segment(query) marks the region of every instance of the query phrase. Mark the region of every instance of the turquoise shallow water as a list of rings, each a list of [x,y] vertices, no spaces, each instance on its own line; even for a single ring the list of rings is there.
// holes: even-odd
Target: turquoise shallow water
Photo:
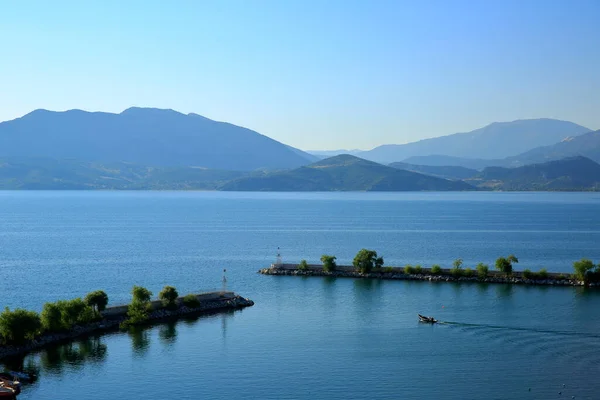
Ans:
[[[461,256],[468,266],[480,261],[492,264],[495,257],[514,253],[521,259],[517,267],[570,272],[572,261],[585,256],[600,261],[600,196],[596,194],[526,193],[281,194],[223,193],[0,192],[0,297],[3,306],[40,308],[44,301],[80,296],[93,289],[105,289],[114,303],[127,302],[132,284],[145,285],[156,293],[168,283],[185,292],[219,288],[222,269],[227,268],[230,288],[256,301],[256,306],[237,312],[153,327],[139,332],[112,334],[39,353],[24,360],[40,368],[40,381],[24,390],[21,399],[185,398],[310,399],[384,398],[503,399],[598,398],[599,385],[593,377],[600,367],[600,293],[583,289],[284,277],[257,275],[256,270],[273,262],[276,246],[282,247],[284,261],[317,261],[322,253],[333,253],[345,264],[362,247],[376,248],[389,264],[447,264]],[[415,313],[431,314],[446,323],[434,326],[418,324]]]

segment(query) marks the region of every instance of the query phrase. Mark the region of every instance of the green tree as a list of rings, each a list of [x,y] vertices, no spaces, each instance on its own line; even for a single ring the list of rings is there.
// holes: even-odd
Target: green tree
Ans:
[[[42,327],[40,316],[35,312],[22,309],[16,309],[12,312],[7,306],[4,311],[0,315],[0,334],[8,343],[23,344],[28,340],[32,340],[40,331]]]
[[[353,265],[359,272],[363,273],[367,273],[371,272],[373,268],[381,268],[384,262],[382,257],[378,257],[376,251],[372,250],[365,249],[361,249],[355,257],[353,261]]]
[[[489,269],[488,265],[481,263],[480,263],[476,266],[477,272],[477,274],[479,279],[483,279],[487,278],[489,270]]]
[[[595,268],[594,264],[591,260],[583,258],[583,259],[574,262],[573,265],[574,270],[576,279],[580,281],[589,282]]]
[[[302,260],[301,260],[298,266],[298,269],[303,271],[308,269],[308,264],[306,260],[304,259]]]
[[[431,267],[431,274],[436,275],[441,275],[442,271],[441,266],[436,264]]]
[[[98,290],[88,293],[84,299],[84,302],[95,310],[99,312],[104,311],[108,303],[108,296],[103,290]]]
[[[42,326],[45,331],[52,332],[60,332],[63,328],[61,307],[58,306],[57,303],[45,303],[43,307],[42,312],[40,316]]]
[[[336,267],[337,266],[335,261],[336,257],[335,256],[327,255],[322,255],[320,259],[323,264],[323,270],[327,272],[331,272],[335,271]]]
[[[456,278],[462,277],[463,273],[462,266],[463,264],[463,260],[459,258],[460,259],[456,259],[453,263],[453,267],[450,271],[451,275]]]
[[[127,315],[128,319],[121,324],[121,328],[127,328],[134,325],[140,324],[148,320],[148,311],[150,307],[150,300],[153,293],[144,287],[137,286],[133,286],[132,293],[132,301],[128,308]]]
[[[175,287],[171,286],[165,286],[159,294],[159,298],[161,301],[164,307],[171,309],[176,308],[176,301],[179,295]]]
[[[143,287],[137,286],[133,286],[132,293],[133,298],[133,302],[145,303],[149,303],[152,295],[152,292],[147,289]]]
[[[518,259],[513,255],[509,255],[508,257],[501,257],[497,259],[495,265],[496,269],[503,273],[507,276],[511,276],[513,271],[513,263],[518,263]]]
[[[70,300],[65,300],[57,301],[56,304],[61,311],[61,322],[63,329],[69,330],[75,325],[90,322],[92,317],[93,311],[90,307],[85,304],[81,298],[77,298]],[[89,314],[91,310],[92,314]]]

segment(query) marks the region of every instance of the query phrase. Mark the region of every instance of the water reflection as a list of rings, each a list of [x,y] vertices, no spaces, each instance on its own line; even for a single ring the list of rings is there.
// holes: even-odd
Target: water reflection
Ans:
[[[86,364],[96,364],[102,362],[106,359],[107,351],[107,347],[100,336],[92,336],[66,344],[53,346],[39,352],[28,355],[16,357],[5,360],[4,364],[4,368],[8,370],[21,371],[38,376],[41,374],[56,375],[60,375],[67,370],[79,370]]]
[[[490,284],[486,282],[479,282],[481,283],[477,283],[477,289],[481,295],[486,295],[489,289]]]
[[[514,285],[510,284],[497,284],[496,287],[496,294],[498,298],[511,298],[514,293]]]
[[[146,354],[149,347],[150,340],[149,337],[149,329],[145,327],[132,327],[127,332],[131,339],[131,342],[133,353],[136,356],[142,357]]]
[[[177,327],[176,329],[177,321],[171,321],[164,324],[159,327],[158,335],[161,342],[165,344],[165,345],[169,345],[173,344],[176,340],[177,336]]]

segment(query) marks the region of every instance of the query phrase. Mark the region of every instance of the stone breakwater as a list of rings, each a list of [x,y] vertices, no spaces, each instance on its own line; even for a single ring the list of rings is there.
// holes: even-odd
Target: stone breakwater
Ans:
[[[45,334],[26,344],[21,346],[0,346],[0,359],[13,356],[25,354],[34,351],[39,350],[47,346],[70,341],[79,337],[83,337],[92,334],[118,330],[121,323],[127,319],[126,313],[114,314],[99,321],[94,322],[81,326],[75,326],[68,332]],[[191,308],[181,305],[175,310],[160,309],[154,310],[147,315],[149,315],[148,324],[190,316],[197,316],[227,310],[235,310],[255,305],[252,300],[236,295],[235,296],[226,298],[200,302],[200,306],[196,308]]]
[[[362,273],[354,271],[340,271],[328,272],[321,270],[312,269],[308,270],[290,269],[282,269],[274,267],[259,269],[258,273],[266,275],[297,276],[304,276],[358,278],[396,280],[410,280],[436,282],[466,282],[487,283],[510,284],[535,285],[558,286],[585,286],[584,282],[572,279],[560,279],[550,278],[541,280],[527,279],[516,276],[509,277],[491,276],[484,278],[480,278],[476,276],[470,277],[454,277],[450,275],[414,274],[408,274],[396,272],[387,273],[381,272]],[[599,284],[589,283],[588,286],[596,286]]]

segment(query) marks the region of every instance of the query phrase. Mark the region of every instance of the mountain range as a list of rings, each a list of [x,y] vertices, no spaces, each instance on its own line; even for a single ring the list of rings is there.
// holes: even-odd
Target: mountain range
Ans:
[[[126,162],[157,166],[196,166],[208,168],[245,171],[263,168],[271,169],[294,168],[314,161],[315,157],[248,129],[227,123],[214,121],[196,114],[184,114],[171,110],[147,108],[130,108],[119,114],[73,110],[62,112],[37,110],[15,120],[0,123],[0,157],[42,157],[58,159],[75,159],[85,162]]]
[[[434,166],[457,166],[474,169],[481,169],[492,166],[511,167],[515,167],[579,156],[583,156],[600,163],[600,130],[572,137],[568,137],[559,142],[552,145],[539,147],[530,150],[521,154],[500,159],[484,159],[464,158],[441,155],[434,155],[408,158],[403,162],[411,164]]]
[[[222,190],[241,191],[421,191],[474,190],[473,186],[461,181],[454,181],[390,167],[379,164],[350,155],[338,155],[309,165],[288,171],[267,173],[262,176],[251,176],[235,179],[223,185]]]
[[[568,191],[600,190],[600,164],[582,156],[576,156],[559,160],[513,168],[491,167],[485,168],[476,178],[468,181],[475,184],[479,183],[478,187],[498,190],[516,190],[559,191],[570,190]]]
[[[390,144],[377,147],[369,151],[357,153],[359,157],[385,164],[402,161],[417,164],[408,157],[439,155],[464,158],[499,159],[519,154],[537,147],[551,145],[556,143],[568,137],[574,137],[591,131],[591,129],[566,121],[551,119],[530,119],[507,122],[497,122],[470,132],[453,134],[400,145]]]
[[[547,119],[495,123],[472,132],[456,134],[409,144],[381,146],[368,152],[353,150],[354,155],[337,153],[345,150],[309,153],[271,139],[252,130],[227,123],[214,121],[197,114],[184,114],[171,110],[144,108],[130,108],[118,114],[72,110],[64,112],[37,110],[14,120],[0,123],[0,189],[157,189],[319,191],[488,190],[597,190],[595,174],[600,157],[600,131],[588,132],[586,128],[570,122]],[[364,159],[363,155],[395,159],[387,165]],[[494,154],[509,154],[502,158],[484,158]],[[406,160],[398,161],[402,154],[412,154]],[[445,152],[440,154],[417,155],[435,151]],[[471,154],[469,159],[460,155]],[[519,148],[527,151],[515,153]]]

